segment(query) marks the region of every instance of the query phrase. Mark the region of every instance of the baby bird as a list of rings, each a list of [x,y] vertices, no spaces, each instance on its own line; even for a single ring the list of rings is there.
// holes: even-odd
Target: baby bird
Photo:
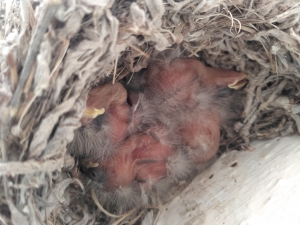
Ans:
[[[74,155],[92,159],[97,158],[106,159],[111,156],[116,149],[126,137],[128,122],[130,116],[131,110],[127,102],[127,92],[123,86],[119,83],[113,84],[108,83],[108,84],[91,89],[88,95],[85,112],[81,119],[82,127],[75,131],[75,137],[73,142],[69,146],[69,151]]]
[[[153,203],[156,196],[163,195],[168,191],[169,187],[182,180],[188,179],[198,166],[212,159],[218,151],[220,139],[220,130],[222,122],[230,117],[231,111],[231,89],[239,89],[245,85],[246,74],[232,71],[207,67],[197,59],[175,59],[171,62],[152,65],[132,79],[132,83],[126,84],[117,83],[96,87],[89,92],[87,103],[87,109],[81,120],[83,126],[76,131],[74,140],[69,146],[69,150],[78,160],[82,179],[87,181],[87,186],[94,189],[100,202],[105,205],[117,205],[119,213],[132,207]]]

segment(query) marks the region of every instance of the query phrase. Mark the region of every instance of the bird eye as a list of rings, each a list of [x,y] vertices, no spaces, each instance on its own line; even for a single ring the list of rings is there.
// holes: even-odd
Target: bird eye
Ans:
[[[83,166],[81,166],[80,169],[81,172],[87,177],[93,181],[97,182],[98,183],[104,183],[106,179],[106,177],[105,173],[102,169],[98,167],[92,168],[87,168]]]
[[[221,97],[225,98],[231,96],[233,93],[233,89],[231,89],[227,87],[222,87],[224,88],[219,89],[217,93],[218,93],[218,97],[223,98]]]
[[[103,125],[107,123],[107,114],[103,114],[98,116],[94,119],[93,118],[93,123],[92,121],[95,131],[99,131],[103,129]]]

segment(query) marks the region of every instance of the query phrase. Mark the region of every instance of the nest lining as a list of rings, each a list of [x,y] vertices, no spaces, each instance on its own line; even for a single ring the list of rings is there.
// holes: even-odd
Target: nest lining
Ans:
[[[184,49],[183,56],[195,56],[211,66],[246,72],[249,76],[244,112],[239,120],[224,131],[221,146],[225,149],[250,149],[250,140],[290,135],[300,132],[299,102],[300,32],[299,20],[300,3],[296,1],[269,0],[235,1],[223,0],[205,1],[187,0],[180,2],[155,0],[135,1],[82,1],[47,1],[43,2],[17,1],[12,5],[5,5],[5,20],[2,19],[0,108],[2,115],[1,121],[0,206],[0,221],[4,224],[41,224],[45,222],[49,224],[85,224],[104,223],[115,220],[115,224],[130,220],[132,224],[145,216],[149,209],[130,211],[127,216],[109,219],[89,202],[89,198],[78,201],[71,196],[85,193],[81,182],[70,178],[67,173],[74,165],[74,161],[66,151],[66,145],[73,140],[73,130],[80,126],[79,120],[83,112],[88,89],[104,77],[110,76],[112,80],[118,80],[131,73],[137,72],[146,67],[151,59],[162,51],[180,44]],[[107,211],[118,212],[113,206]],[[154,222],[146,216],[145,221]]]

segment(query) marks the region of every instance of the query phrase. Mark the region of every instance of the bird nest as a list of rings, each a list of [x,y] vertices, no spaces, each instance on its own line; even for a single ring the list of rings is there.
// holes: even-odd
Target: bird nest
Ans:
[[[133,224],[137,223],[152,224],[160,205],[146,205],[123,213],[114,207],[104,209],[91,193],[86,191],[80,180],[70,177],[70,171],[74,170],[75,161],[67,151],[67,146],[73,139],[75,130],[80,126],[80,119],[84,111],[88,90],[104,78],[109,79],[113,82],[146,68],[150,60],[164,50],[176,49],[179,45],[184,57],[197,57],[208,66],[245,72],[248,76],[243,112],[235,122],[223,130],[220,146],[221,151],[236,149],[251,150],[250,140],[298,134],[300,130],[300,35],[300,3],[295,0],[186,0],[182,1],[164,0],[105,0],[101,1],[83,0],[74,1],[69,0],[27,1],[1,1],[2,12],[1,25],[1,54],[0,107],[1,113],[0,224]]]

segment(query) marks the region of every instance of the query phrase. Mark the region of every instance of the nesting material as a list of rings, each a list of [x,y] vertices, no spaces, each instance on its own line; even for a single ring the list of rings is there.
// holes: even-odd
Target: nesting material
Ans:
[[[69,171],[74,170],[75,160],[66,152],[66,146],[73,140],[73,131],[80,126],[80,119],[85,109],[87,91],[101,79],[109,77],[114,82],[147,66],[150,59],[154,58],[160,52],[180,45],[184,50],[181,56],[190,57],[197,57],[210,66],[244,72],[248,74],[247,95],[243,112],[240,119],[223,130],[221,150],[242,149],[251,149],[250,140],[290,135],[300,132],[299,102],[300,32],[299,18],[300,6],[299,1],[273,0],[214,0],[210,1],[188,0],[178,2],[170,0],[118,1],[105,0],[101,1],[84,0],[74,1],[34,1],[24,0],[0,2],[6,16],[1,22],[1,78],[0,87],[1,109],[0,216],[0,223],[7,224],[87,224],[102,223],[121,224],[126,221],[132,224],[141,222],[149,209],[155,215],[159,210],[159,205],[136,209],[121,215],[111,215],[118,212],[114,207],[100,210],[91,199],[92,193],[85,191],[80,181],[69,177]],[[78,202],[72,196],[84,195],[89,196]]]

